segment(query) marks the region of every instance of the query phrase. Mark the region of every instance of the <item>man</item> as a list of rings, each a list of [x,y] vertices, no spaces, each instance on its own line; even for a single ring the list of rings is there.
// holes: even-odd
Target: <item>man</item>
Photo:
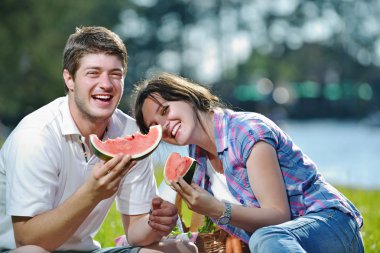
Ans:
[[[0,152],[0,211],[4,211],[5,207],[7,216],[1,216],[0,248],[4,252],[19,246],[14,252],[74,251],[98,252],[196,252],[196,248],[193,244],[171,241],[159,241],[164,236],[168,235],[176,224],[177,210],[174,205],[157,197],[157,190],[150,157],[138,162],[134,161],[127,155],[119,155],[105,163],[92,155],[89,146],[89,134],[96,134],[100,139],[114,138],[134,133],[138,130],[133,119],[122,112],[117,108],[123,93],[123,85],[127,67],[127,55],[125,45],[117,35],[103,27],[82,27],[70,36],[64,49],[63,74],[67,96],[58,98],[24,118],[9,136]],[[126,237],[131,247],[101,249],[99,244],[92,239],[100,227],[115,198],[121,215]],[[14,240],[10,224],[10,215],[12,217]]]

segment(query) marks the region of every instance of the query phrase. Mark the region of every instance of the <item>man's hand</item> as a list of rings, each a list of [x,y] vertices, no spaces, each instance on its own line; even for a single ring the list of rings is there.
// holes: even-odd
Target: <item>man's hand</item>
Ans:
[[[87,180],[75,193],[56,208],[32,217],[13,217],[13,224],[16,243],[20,245],[37,245],[46,249],[49,251],[53,251],[69,239],[88,216],[96,205],[102,200],[110,197],[116,193],[119,187],[121,181],[124,177],[135,164],[129,156],[118,155],[107,162],[102,162],[95,165],[90,176]]]
[[[178,217],[178,211],[176,206],[170,202],[166,201],[159,197],[152,198],[152,209],[149,216],[149,224],[152,229],[156,231],[162,236],[166,236],[172,231],[176,224]]]
[[[96,200],[102,200],[110,197],[116,193],[119,188],[121,181],[124,177],[129,171],[136,163],[136,161],[132,160],[130,155],[122,155],[120,154],[106,162],[103,161],[95,165],[92,171],[91,177],[89,178],[84,187],[86,187]]]

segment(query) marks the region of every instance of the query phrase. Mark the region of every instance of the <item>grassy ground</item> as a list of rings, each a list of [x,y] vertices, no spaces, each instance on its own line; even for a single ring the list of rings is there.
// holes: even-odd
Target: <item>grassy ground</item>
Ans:
[[[380,252],[380,210],[378,207],[380,199],[380,191],[375,191],[349,188],[345,187],[337,187],[341,192],[352,201],[362,214],[365,220],[365,224],[362,231],[365,247],[365,252],[370,253]],[[114,238],[124,233],[123,232],[122,224],[118,213],[113,206],[96,238],[102,245],[104,247],[114,245]],[[184,220],[185,224],[189,224],[189,214],[186,209],[184,212]],[[162,179],[162,175],[156,173],[158,184]]]
[[[365,252],[370,253],[380,252],[380,211],[379,207],[380,197],[380,191],[376,191],[346,188],[342,187],[337,187],[344,195],[350,199],[359,210],[364,218],[364,225],[362,229],[362,233],[364,241],[365,248]]]

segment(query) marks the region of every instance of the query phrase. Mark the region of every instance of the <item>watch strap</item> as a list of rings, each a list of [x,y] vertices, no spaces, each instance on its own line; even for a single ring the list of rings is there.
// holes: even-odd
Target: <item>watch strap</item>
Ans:
[[[225,206],[225,209],[223,213],[217,220],[217,224],[222,225],[226,225],[230,223],[231,217],[231,204],[227,202],[224,202]]]

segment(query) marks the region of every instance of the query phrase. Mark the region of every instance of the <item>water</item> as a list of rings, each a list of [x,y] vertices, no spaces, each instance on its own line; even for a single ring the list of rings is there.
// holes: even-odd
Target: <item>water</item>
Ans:
[[[379,155],[380,147],[380,128],[366,126],[357,122],[324,121],[318,120],[319,121],[296,122],[288,122],[282,127],[303,150],[317,165],[319,170],[329,182],[336,185],[340,185],[358,187],[368,189],[380,189],[380,159]]]
[[[326,120],[314,120],[310,121],[288,121],[280,126],[291,136],[294,141],[317,165],[319,170],[330,183],[337,185],[362,188],[367,189],[380,189],[380,160],[379,156],[380,146],[380,128],[366,126],[357,122],[353,122]],[[186,147],[175,147],[167,145],[162,145],[154,154],[154,161],[159,164],[163,164],[166,159],[168,153],[175,151],[183,155],[187,153]]]

